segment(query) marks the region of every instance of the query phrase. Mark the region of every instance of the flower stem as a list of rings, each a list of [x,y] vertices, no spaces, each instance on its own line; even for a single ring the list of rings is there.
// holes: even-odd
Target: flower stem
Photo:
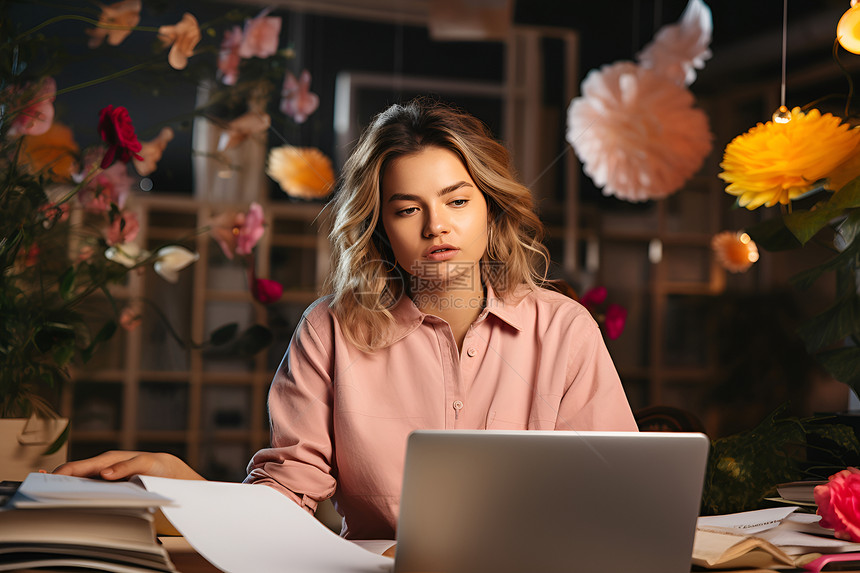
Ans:
[[[158,28],[145,26],[128,26],[104,24],[95,19],[77,15],[68,14],[56,16],[44,21],[19,35],[16,39],[16,41],[31,35],[45,27],[62,21],[71,20],[80,21],[91,24],[100,28],[116,30],[130,30],[137,31],[158,32]]]

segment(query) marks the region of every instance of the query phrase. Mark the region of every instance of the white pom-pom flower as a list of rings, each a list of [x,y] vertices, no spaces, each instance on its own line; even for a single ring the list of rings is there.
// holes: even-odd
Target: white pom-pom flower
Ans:
[[[713,27],[711,11],[702,0],[690,0],[680,20],[675,24],[662,27],[652,42],[636,56],[642,67],[652,69],[680,84],[691,85],[696,78],[696,69],[702,69],[712,54],[709,49]]]
[[[622,61],[589,72],[582,84],[582,96],[574,99],[569,106],[567,138],[583,165],[583,170],[605,194],[634,202],[664,198],[682,187],[686,180],[698,171],[711,148],[712,138],[705,113],[693,107],[694,98],[688,90],[654,71]]]

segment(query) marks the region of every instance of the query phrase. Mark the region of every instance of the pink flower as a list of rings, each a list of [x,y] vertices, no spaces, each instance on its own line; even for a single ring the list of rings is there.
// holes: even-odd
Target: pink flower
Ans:
[[[82,207],[91,212],[109,212],[112,204],[122,209],[130,192],[133,180],[129,175],[125,164],[115,163],[92,178],[78,193],[78,199]]]
[[[242,255],[250,255],[252,250],[264,233],[264,219],[262,207],[259,203],[254,202],[251,205],[248,212],[245,216],[244,222],[237,235],[235,252]]]
[[[834,529],[836,537],[843,540],[860,541],[860,470],[852,466],[829,477],[829,483],[814,487],[814,495],[815,501],[818,506],[817,512],[821,517],[820,523],[822,527]]]
[[[616,304],[609,304],[606,313],[604,321],[604,325],[608,338],[613,340],[618,338],[622,333],[624,329],[628,312],[626,308]]]
[[[169,127],[164,127],[154,139],[146,142],[141,143],[140,157],[143,159],[134,159],[133,162],[135,169],[139,175],[146,176],[155,171],[158,162],[161,158],[168,142],[174,138],[174,131]]]
[[[56,223],[66,221],[69,217],[70,208],[68,203],[64,202],[59,204],[53,202],[49,202],[41,206],[39,210],[44,218],[43,225],[48,229]]]
[[[120,314],[119,322],[123,329],[127,331],[132,331],[139,327],[142,321],[141,310],[139,305],[131,304],[124,307]]]
[[[607,290],[605,286],[600,286],[591,289],[584,294],[580,300],[580,303],[587,308],[593,308],[605,302],[607,295]]]
[[[9,131],[9,135],[41,135],[46,133],[51,127],[54,117],[54,104],[56,93],[56,81],[50,77],[45,77],[41,82],[31,100],[15,113]]]
[[[293,74],[288,71],[285,77],[281,93],[282,97],[280,104],[280,110],[286,115],[290,116],[297,123],[302,123],[316,110],[319,105],[319,97],[314,93],[309,91],[311,76],[307,70],[303,70],[298,81]]]
[[[279,300],[283,292],[283,286],[275,280],[254,278],[252,284],[251,291],[254,299],[263,304],[270,304]]]
[[[221,80],[226,85],[235,85],[238,78],[239,65],[241,59],[239,55],[239,47],[242,42],[243,34],[240,27],[234,26],[232,30],[225,30],[219,52],[217,65]]]
[[[253,57],[264,58],[274,55],[277,51],[282,18],[268,16],[269,9],[265,9],[257,17],[245,20],[244,34],[237,52],[239,56],[246,59]]]
[[[108,6],[103,6],[98,28],[85,31],[91,37],[87,45],[91,48],[95,48],[101,45],[106,38],[109,45],[117,46],[130,34],[132,30],[140,22],[141,0],[122,0]]]
[[[135,213],[131,212],[125,212],[114,218],[107,231],[105,239],[108,245],[112,246],[133,241],[137,236],[139,229],[139,223]]]
[[[181,21],[174,26],[163,26],[159,28],[158,34],[165,46],[172,46],[168,55],[168,62],[171,67],[178,70],[185,69],[189,58],[193,55],[194,49],[201,39],[201,35],[198,22],[192,14],[185,13]]]
[[[101,163],[101,168],[106,168],[112,164],[115,159],[126,163],[133,158],[142,159],[137,153],[142,147],[136,136],[133,125],[126,108],[109,105],[101,110],[98,129],[102,139],[109,147]]]

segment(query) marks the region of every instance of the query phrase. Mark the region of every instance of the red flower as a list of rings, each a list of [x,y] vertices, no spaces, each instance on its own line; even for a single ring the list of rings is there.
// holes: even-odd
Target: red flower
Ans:
[[[100,135],[109,147],[101,163],[101,168],[107,168],[116,160],[127,163],[133,158],[144,160],[138,153],[143,147],[138,140],[132,123],[126,108],[109,105],[101,110],[98,128]]]
[[[817,512],[821,517],[820,523],[822,527],[834,529],[835,537],[845,540],[860,541],[860,510],[857,505],[860,500],[860,470],[852,466],[829,477],[828,484],[814,487],[814,499],[818,507]]]
[[[628,314],[626,308],[616,304],[609,304],[606,312],[604,324],[608,338],[613,340],[618,338],[623,332]]]
[[[263,304],[270,304],[278,301],[283,293],[283,286],[274,280],[254,278],[251,290],[254,299]]]
[[[607,295],[607,289],[603,286],[599,286],[591,289],[584,294],[580,300],[580,303],[587,308],[591,309],[605,302]]]

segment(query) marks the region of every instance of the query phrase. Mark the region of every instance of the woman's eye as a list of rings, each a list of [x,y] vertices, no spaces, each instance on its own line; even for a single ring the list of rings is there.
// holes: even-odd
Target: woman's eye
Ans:
[[[455,206],[463,206],[468,203],[468,199],[456,199],[452,201],[451,200],[451,204]]]
[[[404,215],[402,216],[410,215],[417,211],[417,207],[410,207],[397,211],[398,215]]]

